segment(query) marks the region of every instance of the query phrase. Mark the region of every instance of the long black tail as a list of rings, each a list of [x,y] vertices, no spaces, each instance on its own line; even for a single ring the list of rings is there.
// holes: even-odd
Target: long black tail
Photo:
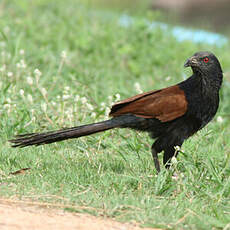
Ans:
[[[8,141],[12,143],[13,143],[13,147],[24,147],[32,145],[36,145],[36,146],[60,141],[73,138],[76,138],[89,135],[111,129],[121,127],[119,128],[126,127],[130,127],[135,126],[139,119],[137,117],[127,115],[129,116],[122,116],[114,118],[110,120],[108,120],[96,123],[81,126],[64,129],[53,131],[42,133],[32,133],[20,135],[16,136],[16,138]]]

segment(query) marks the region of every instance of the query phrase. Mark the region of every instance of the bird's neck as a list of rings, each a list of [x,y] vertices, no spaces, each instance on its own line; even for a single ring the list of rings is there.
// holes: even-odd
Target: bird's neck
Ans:
[[[199,79],[200,77],[200,83],[202,86],[203,89],[205,87],[206,91],[208,88],[210,91],[214,91],[219,92],[219,90],[220,90],[223,78],[223,76],[222,72],[216,72],[212,73],[207,73],[203,74],[205,73],[200,74]]]
[[[214,73],[218,75],[219,76],[199,73],[195,73],[194,71],[193,75],[181,83],[179,84],[180,88],[185,89],[187,89],[187,92],[193,93],[191,92],[196,92],[200,91],[203,96],[205,95],[207,96],[212,94],[218,95],[221,87],[222,81],[223,75],[222,77],[222,72],[216,73]]]
[[[223,78],[223,76],[222,72],[211,72],[203,73],[197,72],[193,74],[195,75],[195,77],[199,79],[199,83],[203,90],[207,90],[219,92],[219,90],[220,90]]]

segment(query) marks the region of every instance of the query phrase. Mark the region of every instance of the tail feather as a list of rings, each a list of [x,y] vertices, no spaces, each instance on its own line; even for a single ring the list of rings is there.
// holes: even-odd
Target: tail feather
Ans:
[[[137,122],[137,118],[133,116],[130,120],[130,116],[119,116],[121,117],[114,118],[110,120],[105,121],[92,124],[75,127],[53,131],[42,133],[31,133],[27,134],[17,135],[15,139],[9,140],[14,145],[11,147],[24,147],[34,145],[38,146],[39,145],[47,144],[64,140],[69,139],[76,138],[89,135],[111,129],[119,127],[127,127],[127,125]]]

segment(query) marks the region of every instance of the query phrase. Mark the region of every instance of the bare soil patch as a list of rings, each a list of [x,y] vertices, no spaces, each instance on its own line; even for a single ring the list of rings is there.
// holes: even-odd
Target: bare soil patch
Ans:
[[[66,229],[70,230],[74,229],[85,230],[139,230],[154,230],[151,228],[141,228],[137,226],[130,224],[125,224],[106,218],[100,218],[88,215],[87,214],[71,213],[56,209],[52,208],[42,208],[38,204],[32,205],[28,205],[28,203],[23,204],[23,202],[19,201],[14,201],[0,198],[0,230],[17,230],[21,229],[25,230],[30,229],[36,230],[41,229],[46,230],[50,229],[61,230]]]

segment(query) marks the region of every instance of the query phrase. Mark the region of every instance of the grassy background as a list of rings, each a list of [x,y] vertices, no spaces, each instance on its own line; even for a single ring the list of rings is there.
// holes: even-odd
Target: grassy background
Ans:
[[[120,221],[137,222],[144,226],[179,229],[229,229],[230,217],[230,177],[229,116],[230,109],[229,72],[230,60],[229,55],[230,49],[229,45],[221,48],[188,42],[179,43],[169,34],[160,30],[149,31],[140,15],[130,28],[121,28],[118,23],[120,13],[104,14],[94,9],[93,4],[83,4],[83,1],[39,0],[30,1],[24,0],[1,0],[0,5],[0,89],[1,113],[0,128],[1,132],[0,149],[0,196],[9,198],[74,205],[69,211],[84,212],[111,217]],[[178,160],[170,171],[163,170],[157,177],[150,152],[152,141],[147,134],[134,132],[129,130],[114,130],[92,136],[45,146],[20,149],[11,148],[7,140],[15,134],[48,130],[82,124],[106,119],[109,108],[112,102],[138,93],[134,83],[139,83],[143,91],[165,87],[178,82],[190,75],[192,71],[183,69],[184,60],[199,50],[210,50],[218,56],[222,64],[225,74],[224,84],[221,93],[221,105],[217,116],[208,126],[183,144],[184,153],[179,154]],[[8,174],[26,166],[32,169],[26,174],[15,176]],[[160,15],[152,13],[146,16],[152,21]],[[175,172],[179,175],[177,181],[171,176]]]

